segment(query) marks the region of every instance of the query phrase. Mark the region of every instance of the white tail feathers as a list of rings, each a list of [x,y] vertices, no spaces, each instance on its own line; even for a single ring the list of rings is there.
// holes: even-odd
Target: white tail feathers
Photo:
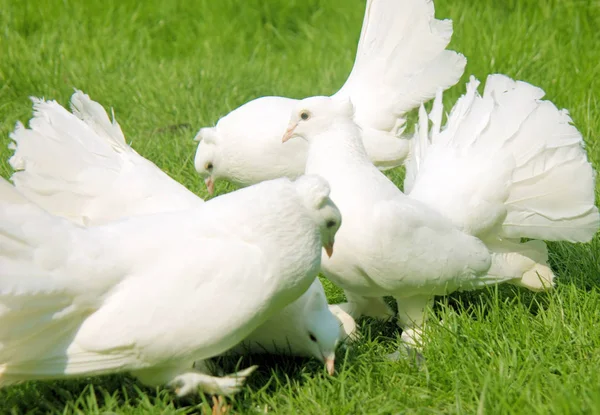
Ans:
[[[535,240],[524,243],[517,243],[504,240],[486,244],[492,253],[492,265],[488,273],[491,276],[500,276],[508,279],[508,282],[528,289],[532,291],[543,291],[548,290],[554,287],[554,274],[547,263],[548,256],[546,244],[542,241]]]
[[[68,300],[61,292],[64,288],[55,283],[54,273],[60,265],[68,246],[64,230],[58,226],[56,220],[20,195],[6,180],[0,178],[0,385],[7,382],[5,374],[10,368],[4,363],[17,360],[30,359],[43,351],[54,338],[57,329],[52,317],[68,305]]]
[[[88,239],[86,231],[64,219],[54,217],[26,199],[4,179],[0,178],[0,386],[27,380],[69,376],[81,373],[101,373],[112,369],[109,365],[113,361],[115,367],[122,367],[127,357],[121,353],[109,354],[83,350],[72,342],[86,317],[95,311],[110,288],[119,281],[120,273],[110,274],[110,270],[115,268],[114,262],[108,266],[97,256],[99,251],[93,239]]]
[[[203,202],[200,198],[172,179],[152,163],[142,157],[126,144],[124,136],[116,120],[111,121],[101,105],[93,101],[84,93],[76,90],[71,99],[73,115],[55,101],[34,100],[34,115],[26,129],[20,122],[11,136],[15,152],[9,162],[16,171],[12,178],[15,185],[25,196],[53,214],[64,217],[81,224],[97,224],[132,215],[187,209]]]
[[[127,144],[123,133],[112,111],[112,121],[110,121],[106,112],[100,104],[91,100],[89,96],[81,91],[76,90],[71,99],[71,105],[73,114],[81,120],[97,134],[104,139],[105,142],[110,143],[113,149],[118,152],[125,151],[131,151],[131,149]]]
[[[437,99],[430,117],[435,119],[433,131],[428,136],[426,115],[422,112],[408,169],[406,186],[411,195],[441,212],[467,233],[486,238],[526,238],[580,242],[590,240],[598,229],[600,222],[598,210],[594,204],[595,173],[586,156],[581,135],[571,123],[571,119],[565,110],[560,111],[551,102],[539,100],[544,94],[542,90],[524,82],[516,82],[503,75],[490,75],[482,98],[477,92],[478,82],[473,77],[467,87],[467,93],[457,101],[449,116],[445,129],[438,131],[442,99]]]
[[[126,151],[126,146],[118,124],[109,122],[106,113],[102,110],[99,115],[97,109],[92,107],[88,97],[80,92],[76,92],[72,98],[79,118],[70,113],[54,101],[45,101],[33,98],[34,106],[34,116],[30,121],[28,130],[19,122],[11,136],[15,151],[9,162],[17,172],[11,177],[17,188],[29,198],[54,214],[62,216],[78,222],[82,222],[81,216],[86,216],[88,202],[94,198],[94,187],[107,180],[121,169],[121,160],[114,155],[115,151]],[[117,133],[111,137],[108,132]],[[89,108],[92,112],[85,112]]]
[[[407,112],[433,97],[438,88],[446,89],[457,83],[464,71],[466,60],[463,55],[445,49],[450,41],[452,34],[452,22],[448,20],[438,20],[434,18],[434,6],[432,0],[368,0],[355,61],[351,74],[342,88],[336,93],[336,97],[350,97],[355,105],[355,120],[363,130],[363,138],[368,154],[378,167],[390,167],[400,164],[407,156],[409,141],[395,139],[403,132],[405,121],[403,117]]]
[[[369,0],[367,5],[355,61],[351,74],[338,94],[351,96],[357,108],[356,119],[369,118],[371,127],[390,131],[396,124],[396,117],[385,118],[381,113],[384,108],[386,116],[390,111],[397,117],[416,107],[434,96],[438,88],[446,89],[459,81],[467,61],[461,54],[445,50],[453,33],[451,20],[435,20],[433,2],[429,0]]]
[[[17,189],[4,179],[0,177],[0,203],[5,204],[26,204],[30,202],[21,194],[16,190]]]

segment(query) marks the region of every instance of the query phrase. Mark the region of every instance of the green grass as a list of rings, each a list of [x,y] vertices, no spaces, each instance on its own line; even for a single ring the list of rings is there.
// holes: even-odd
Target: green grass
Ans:
[[[45,96],[65,104],[76,86],[107,107],[113,107],[127,138],[137,150],[202,197],[207,196],[193,168],[194,133],[248,100],[261,95],[306,96],[332,93],[343,83],[352,65],[363,12],[362,0],[300,1],[226,0],[162,1],[106,0],[102,2],[66,0],[15,1],[0,0],[0,132],[5,144],[16,120],[27,121],[31,114],[30,96]],[[230,402],[238,413],[486,413],[561,414],[600,413],[600,236],[587,245],[551,244],[551,262],[560,279],[556,291],[537,295],[508,286],[439,299],[427,334],[426,365],[419,369],[409,362],[388,362],[383,357],[397,347],[398,332],[393,324],[362,320],[363,340],[340,352],[337,375],[329,378],[317,362],[268,357],[245,358],[243,365],[258,361],[262,366],[243,392]],[[585,138],[589,155],[597,169],[600,163],[600,4],[597,0],[437,0],[437,16],[453,18],[455,31],[452,47],[469,58],[465,78],[444,97],[451,104],[463,91],[469,73],[485,79],[486,74],[500,72],[545,88],[548,98],[568,110]],[[73,381],[25,384],[0,391],[0,413],[189,413],[205,411],[209,402],[203,395],[176,401],[167,389],[147,389],[126,375]],[[0,174],[9,177],[8,151],[3,144],[0,151]],[[333,302],[342,300],[340,292],[328,283],[327,292]],[[233,188],[223,184],[218,187],[220,194]],[[401,171],[390,174],[400,185]],[[223,362],[230,370],[236,362]]]

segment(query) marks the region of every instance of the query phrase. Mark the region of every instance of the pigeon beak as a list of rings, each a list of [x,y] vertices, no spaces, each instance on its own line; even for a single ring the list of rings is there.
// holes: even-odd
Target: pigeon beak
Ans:
[[[333,376],[335,372],[334,361],[335,363],[335,357],[331,357],[329,358],[325,358],[325,363],[327,371],[327,373],[331,376]]]
[[[290,123],[290,124],[288,127],[288,128],[282,138],[282,143],[284,143],[291,139],[294,133],[295,128],[297,127],[297,123]]]
[[[333,255],[333,242],[332,242],[325,245],[324,248],[329,258],[330,257]]]
[[[205,179],[205,184],[208,191],[210,195],[212,195],[214,191],[214,182],[211,175]]]

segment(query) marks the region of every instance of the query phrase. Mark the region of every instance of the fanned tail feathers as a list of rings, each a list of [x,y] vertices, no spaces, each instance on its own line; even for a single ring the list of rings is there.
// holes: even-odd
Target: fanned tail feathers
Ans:
[[[107,113],[101,105],[95,101],[91,100],[89,96],[81,91],[76,90],[71,99],[72,113],[87,125],[93,129],[95,133],[102,137],[106,142],[110,143],[113,149],[118,152],[129,151],[133,151],[127,144],[124,135],[112,111],[112,122],[108,117]]]
[[[95,197],[95,189],[102,183],[110,180],[121,168],[121,159],[115,156],[116,152],[131,151],[126,144],[119,126],[116,121],[111,123],[103,109],[78,90],[73,96],[72,100],[75,116],[70,113],[55,101],[48,101],[32,98],[34,105],[34,115],[29,124],[29,129],[19,122],[10,137],[13,141],[14,154],[10,159],[10,164],[16,172],[11,178],[17,188],[31,200],[40,205],[50,212],[81,223],[81,217],[89,200]]]
[[[429,134],[425,133],[428,122],[423,110],[414,140],[414,148],[408,168],[406,188],[412,196],[429,204],[452,220],[465,231],[478,236],[508,238],[525,238],[579,242],[589,241],[598,229],[600,222],[598,210],[594,203],[595,173],[587,158],[581,134],[574,126],[566,110],[558,110],[550,101],[540,101],[545,92],[535,86],[500,75],[492,75],[488,77],[483,97],[477,93],[478,81],[472,78],[468,85],[466,94],[459,99],[449,115],[447,124],[440,132],[435,126]],[[429,117],[439,120],[439,107],[435,107]]]
[[[105,296],[120,279],[120,273],[109,274],[116,264],[106,264],[99,258],[94,244],[88,245],[82,233],[86,231],[64,219],[51,216],[21,195],[17,189],[4,179],[0,179],[0,387],[28,380],[68,377],[72,375],[102,373],[115,370],[135,361],[136,357],[124,348],[103,353],[82,349],[74,340],[85,318],[95,311]],[[86,261],[86,273],[82,274],[82,265],[77,261]]]
[[[170,177],[151,162],[141,156],[128,145],[119,125],[113,117],[112,122],[103,107],[81,91],[76,91],[71,98],[72,114],[56,102],[34,99],[34,115],[27,129],[19,122],[11,136],[14,142],[12,147],[15,151],[9,162],[16,171],[11,177],[16,187],[30,199],[51,213],[81,224],[98,224],[122,218],[127,216],[188,209],[202,203],[201,199]]]
[[[351,96],[357,107],[357,119],[367,115],[375,128],[390,130],[396,125],[396,119],[425,101],[434,97],[438,88],[446,89],[458,82],[464,71],[466,60],[461,54],[445,49],[450,41],[453,33],[452,20],[437,20],[434,16],[434,3],[429,0],[369,0],[367,6],[354,66],[348,80],[339,93]],[[382,107],[393,112],[395,118],[385,118],[380,114]]]
[[[559,241],[586,242],[592,238],[600,225],[600,216],[595,205],[595,173],[587,158],[582,137],[565,110],[558,110],[551,102],[540,100],[545,95],[542,90],[525,82],[515,81],[503,75],[490,75],[482,97],[476,92],[479,82],[472,77],[465,94],[455,104],[443,129],[439,128],[442,110],[440,93],[429,116],[421,109],[407,169],[405,189],[410,195],[440,212],[465,232],[481,238],[492,252],[493,264],[488,276],[490,283],[505,280],[535,291],[552,288],[554,275],[547,264],[547,250],[544,243],[536,240],[525,243],[514,242],[522,238]],[[428,131],[429,120],[435,125]]]
[[[442,105],[443,90],[439,88],[433,103],[432,109],[428,116],[424,106],[421,104],[419,110],[419,115],[418,120],[412,140],[411,151],[405,163],[406,167],[406,171],[404,183],[404,192],[408,195],[411,191],[419,171],[420,165],[426,158],[426,154],[431,142],[430,137],[439,134],[443,112],[443,103]],[[429,121],[433,123],[431,131],[429,129]]]
[[[386,168],[401,164],[407,156],[409,141],[397,139],[404,130],[406,113],[434,96],[439,88],[446,89],[454,85],[463,74],[466,61],[463,55],[446,49],[453,33],[451,20],[437,20],[434,16],[434,6],[432,0],[368,0],[355,61],[351,74],[345,84],[334,96],[341,98],[350,98],[355,106],[355,121],[361,126],[367,153],[377,166]]]

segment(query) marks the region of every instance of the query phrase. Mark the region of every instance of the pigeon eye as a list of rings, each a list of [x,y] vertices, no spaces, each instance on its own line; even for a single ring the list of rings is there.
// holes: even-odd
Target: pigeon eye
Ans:
[[[327,228],[331,228],[336,225],[336,222],[334,220],[330,220],[326,222],[326,226]]]
[[[300,114],[301,119],[306,121],[307,120],[310,118],[310,114],[308,112],[304,111]]]
[[[317,342],[317,338],[315,336],[312,332],[309,332],[309,337],[312,342]]]
[[[212,162],[207,162],[205,165],[205,169],[207,170],[211,170],[213,169],[213,165]]]

